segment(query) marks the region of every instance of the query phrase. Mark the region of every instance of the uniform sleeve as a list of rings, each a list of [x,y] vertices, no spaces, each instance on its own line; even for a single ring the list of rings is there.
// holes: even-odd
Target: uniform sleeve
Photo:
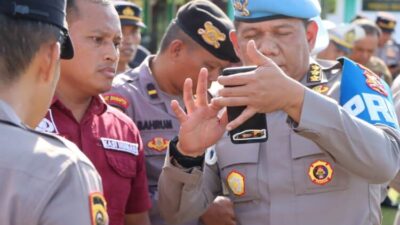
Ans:
[[[44,225],[69,225],[73,224],[88,225],[92,224],[91,220],[92,214],[92,210],[95,213],[100,211],[105,214],[103,219],[106,220],[104,224],[108,224],[108,218],[104,206],[95,204],[91,204],[90,197],[93,194],[102,195],[101,177],[100,177],[93,167],[83,163],[74,163],[60,173],[58,177],[49,189],[49,198],[48,198],[41,216],[39,224]]]
[[[399,169],[400,164],[399,145],[400,141],[398,132],[391,128],[386,126],[372,125],[358,118],[351,115],[347,112],[333,100],[309,90],[306,90],[304,100],[300,122],[295,130],[298,134],[315,142],[323,150],[331,154],[337,162],[351,172],[367,180],[371,183],[382,183],[387,182],[393,178]]]
[[[208,206],[212,203],[216,196],[222,192],[221,182],[218,173],[217,165],[212,166],[204,165],[203,171],[196,168],[190,169],[191,170],[176,167],[170,162],[169,151],[168,149],[164,166],[158,182],[159,200],[158,202],[161,215],[169,224],[181,224],[191,220],[197,219],[207,210]]]
[[[113,86],[111,90],[108,92],[103,94],[104,100],[105,98],[106,103],[120,110],[130,117],[133,121],[135,121],[134,108],[134,104],[133,97],[132,93],[129,92],[130,85],[129,83],[125,83],[125,84]]]
[[[138,133],[136,140],[139,140],[139,154],[136,163],[136,170],[137,168],[136,176],[132,179],[131,184],[131,188],[129,197],[126,209],[126,214],[141,213],[146,211],[151,208],[151,203],[148,192],[148,185],[146,171],[143,146],[142,142]]]

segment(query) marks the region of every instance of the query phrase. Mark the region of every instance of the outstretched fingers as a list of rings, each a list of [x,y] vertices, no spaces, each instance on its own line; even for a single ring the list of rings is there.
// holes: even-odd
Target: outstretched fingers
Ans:
[[[178,102],[179,101],[173,100],[171,102],[171,107],[173,111],[177,117],[179,121],[181,124],[187,120],[187,116],[183,109],[180,106]]]

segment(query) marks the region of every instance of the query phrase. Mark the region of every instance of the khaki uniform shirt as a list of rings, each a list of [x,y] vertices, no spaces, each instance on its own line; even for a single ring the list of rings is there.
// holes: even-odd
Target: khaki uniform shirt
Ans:
[[[390,86],[392,83],[392,75],[386,64],[379,58],[374,56],[373,55],[365,66],[371,70],[376,74],[386,81],[386,83]]]
[[[179,133],[179,122],[170,106],[171,100],[175,99],[182,104],[183,100],[180,96],[171,96],[161,91],[149,68],[149,62],[153,57],[148,57],[140,66],[132,70],[119,75],[114,80],[112,90],[104,95],[104,98],[108,104],[115,106],[125,112],[135,123],[140,131],[144,148],[146,160],[146,168],[149,187],[149,191],[152,201],[152,208],[150,211],[150,218],[153,225],[166,224],[159,215],[158,206],[158,193],[157,188],[158,179],[164,163],[165,156],[169,141]]]
[[[73,225],[108,224],[108,218],[105,209],[105,203],[102,193],[101,179],[91,162],[71,143],[61,138],[35,131],[25,127],[10,106],[0,100],[0,143],[1,147],[0,156],[0,225],[20,225],[24,224],[35,225]]]
[[[340,94],[341,68],[340,64],[322,71],[320,81],[309,83],[307,74],[301,82],[310,88],[305,91],[304,100],[300,122],[296,124],[290,120],[285,112],[281,111],[266,114],[267,118],[269,138],[267,142],[235,145],[231,143],[229,136],[224,135],[214,148],[218,160],[214,165],[206,153],[205,164],[202,171],[196,168],[186,170],[174,166],[167,155],[166,162],[159,180],[159,204],[161,213],[170,223],[178,223],[194,217],[203,212],[205,208],[221,190],[227,189],[229,197],[233,200],[238,224],[247,225],[376,225],[381,224],[380,208],[382,183],[394,177],[400,165],[399,145],[400,140],[397,132],[388,127],[377,128],[351,115],[337,104]]]

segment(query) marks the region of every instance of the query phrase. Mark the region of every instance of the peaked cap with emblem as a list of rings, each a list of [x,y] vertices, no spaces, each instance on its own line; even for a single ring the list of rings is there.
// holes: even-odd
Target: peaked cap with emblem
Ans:
[[[70,59],[74,56],[73,46],[70,38],[69,38],[67,26],[65,22],[66,10],[66,0],[0,0],[0,13],[8,16],[16,20],[28,20],[41,22],[53,25],[57,27],[61,30],[60,34],[64,36],[64,42],[61,48],[61,58],[66,59]]]
[[[319,16],[321,9],[320,5],[318,0],[231,0],[233,4],[235,11],[235,20],[243,22],[257,22],[275,19],[286,18],[293,18],[308,19]]]
[[[142,11],[140,7],[133,3],[125,1],[115,1],[114,3],[114,7],[115,7],[118,13],[121,23],[121,25],[128,25],[137,26],[142,28],[146,28],[145,24],[142,21],[141,15]]]
[[[397,23],[396,19],[394,15],[387,12],[379,12],[377,15],[376,22],[377,26],[384,32],[390,33],[394,31]]]
[[[226,60],[232,62],[237,62],[240,60],[236,55],[232,44],[229,38],[229,32],[234,29],[233,24],[224,12],[214,4],[212,2],[204,0],[195,0],[191,1],[179,8],[175,19],[175,23],[189,36],[214,56],[222,60]]]

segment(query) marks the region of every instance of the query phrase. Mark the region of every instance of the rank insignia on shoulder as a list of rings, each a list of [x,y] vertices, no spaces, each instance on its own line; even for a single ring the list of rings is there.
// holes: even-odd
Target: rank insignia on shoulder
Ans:
[[[234,1],[233,5],[236,11],[241,12],[242,17],[243,16],[249,16],[250,14],[249,10],[247,9],[248,1],[249,0],[234,0]]]
[[[147,146],[151,149],[155,150],[159,152],[165,151],[168,148],[169,142],[170,141],[162,137],[154,137],[154,138],[150,140],[147,144]]]
[[[89,199],[90,203],[91,219],[92,225],[107,225],[109,222],[107,211],[107,206],[106,201],[102,193],[99,192],[95,192],[90,194]]]
[[[312,83],[317,82],[321,82],[322,78],[322,73],[321,68],[318,64],[312,63],[310,66],[309,71],[307,75],[307,82]]]
[[[326,93],[329,89],[330,88],[326,85],[319,85],[312,88],[312,90],[313,90],[321,94],[322,94]]]
[[[245,176],[238,172],[233,170],[233,171],[230,172],[227,177],[227,182],[230,189],[236,196],[241,196],[245,194]]]
[[[365,72],[363,73],[366,79],[366,83],[368,87],[377,92],[385,96],[386,98],[388,95],[388,93],[385,88],[381,81],[381,78],[370,70],[364,66],[360,64],[358,64],[360,68]]]
[[[153,83],[149,83],[149,85],[148,83],[146,87],[147,91],[147,92],[151,99],[157,99],[158,97],[157,89],[156,88],[154,84]]]
[[[317,160],[310,165],[308,173],[310,180],[315,184],[320,185],[324,185],[328,183],[332,180],[333,176],[333,170],[330,164],[330,163],[327,162],[323,160]]]
[[[119,108],[123,110],[127,109],[129,105],[128,100],[122,96],[118,94],[112,93],[107,93],[109,94],[104,94],[103,97],[106,103],[112,106]]]
[[[197,33],[201,36],[206,43],[213,46],[213,47],[217,49],[220,48],[220,43],[218,42],[224,42],[226,39],[226,35],[223,33],[209,21],[208,21],[204,23],[204,30],[203,28],[199,28]]]

